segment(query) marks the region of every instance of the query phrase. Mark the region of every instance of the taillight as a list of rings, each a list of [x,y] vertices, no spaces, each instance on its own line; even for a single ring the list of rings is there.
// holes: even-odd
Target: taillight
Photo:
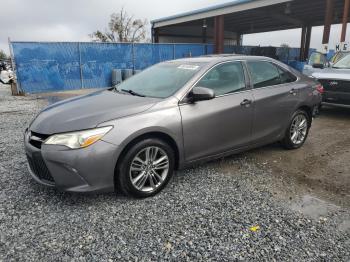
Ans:
[[[320,84],[319,84],[315,87],[317,91],[321,94],[325,93],[324,92],[324,87]]]

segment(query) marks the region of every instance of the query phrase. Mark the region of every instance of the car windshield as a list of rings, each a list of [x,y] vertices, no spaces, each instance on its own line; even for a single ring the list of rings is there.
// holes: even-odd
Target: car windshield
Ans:
[[[346,55],[346,56],[333,65],[333,68],[346,69],[350,69],[350,55]]]
[[[338,52],[336,53],[331,57],[330,62],[334,64],[340,60],[341,59],[350,54],[348,53],[350,52]]]
[[[165,62],[153,66],[147,69],[128,79],[117,86],[115,90],[120,91],[127,92],[133,95],[144,96],[149,97],[164,98],[168,97],[172,95],[187,83],[202,67],[203,63],[177,62]]]

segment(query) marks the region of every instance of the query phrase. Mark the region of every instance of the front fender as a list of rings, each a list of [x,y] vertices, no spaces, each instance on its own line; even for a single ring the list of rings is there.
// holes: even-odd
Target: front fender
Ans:
[[[182,128],[180,112],[178,106],[175,106],[160,110],[147,112],[103,123],[99,126],[108,125],[113,125],[114,127],[110,132],[103,137],[104,141],[118,146],[118,154],[119,156],[128,144],[137,138],[146,134],[158,132],[166,135],[173,139],[177,147],[179,154],[179,166],[182,166],[184,160],[183,157],[183,147]]]

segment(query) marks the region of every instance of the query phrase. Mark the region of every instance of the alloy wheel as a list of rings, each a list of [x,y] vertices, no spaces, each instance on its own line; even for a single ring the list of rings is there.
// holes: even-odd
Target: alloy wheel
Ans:
[[[133,186],[138,190],[145,192],[151,192],[153,191],[163,184],[167,177],[169,172],[169,158],[165,151],[159,147],[155,146],[150,146],[143,149],[136,154],[131,163],[129,171],[130,179]]]
[[[305,139],[307,134],[308,125],[308,121],[305,115],[301,114],[297,114],[299,115],[295,116],[292,122],[290,129],[290,138],[293,144],[298,145],[304,142]]]

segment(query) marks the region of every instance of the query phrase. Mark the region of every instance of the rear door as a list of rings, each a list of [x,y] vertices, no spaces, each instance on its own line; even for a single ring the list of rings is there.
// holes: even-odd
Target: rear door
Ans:
[[[218,65],[211,69],[196,85],[214,90],[216,97],[211,100],[192,103],[184,103],[179,106],[182,118],[183,134],[186,161],[191,161],[205,157],[218,154],[247,145],[251,139],[252,120],[253,112],[251,104],[252,102],[252,96],[251,91],[247,88],[247,84],[246,80],[248,77],[241,62],[226,62]]]
[[[288,71],[269,61],[247,61],[247,67],[250,74],[253,87],[254,107],[253,127],[252,136],[252,143],[256,143],[274,141],[283,133],[298,102],[298,91],[293,84],[298,78]]]

